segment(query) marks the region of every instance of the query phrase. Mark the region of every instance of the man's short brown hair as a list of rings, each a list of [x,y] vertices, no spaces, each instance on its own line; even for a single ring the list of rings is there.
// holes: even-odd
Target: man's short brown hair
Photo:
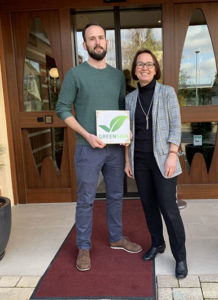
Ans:
[[[86,42],[85,35],[85,33],[88,27],[89,28],[91,26],[97,26],[101,27],[104,31],[105,36],[106,38],[106,31],[104,27],[100,24],[96,22],[92,22],[94,23],[90,23],[86,25],[82,31],[82,34],[84,42]]]

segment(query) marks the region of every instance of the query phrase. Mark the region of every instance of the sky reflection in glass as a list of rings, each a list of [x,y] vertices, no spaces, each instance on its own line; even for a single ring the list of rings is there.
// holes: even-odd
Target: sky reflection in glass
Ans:
[[[207,25],[197,25],[193,26],[189,26],[185,40],[180,69],[180,85],[181,83],[181,75],[183,75],[183,80],[182,84],[190,86],[198,84],[199,85],[206,85],[211,86],[213,83],[217,72],[214,54],[211,40]]]

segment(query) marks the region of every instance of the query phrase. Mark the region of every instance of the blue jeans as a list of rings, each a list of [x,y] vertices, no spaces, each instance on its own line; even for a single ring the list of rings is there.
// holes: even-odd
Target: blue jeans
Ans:
[[[122,146],[116,145],[109,145],[102,149],[96,148],[95,149],[88,145],[77,145],[75,152],[75,163],[77,179],[77,193],[78,195],[76,211],[76,234],[77,232],[76,242],[79,249],[91,249],[92,220],[93,216],[93,205],[96,194],[97,185],[100,172],[101,170],[104,178],[106,188],[107,222],[110,242],[116,242],[122,238],[122,202],[123,192],[124,170],[124,150]]]

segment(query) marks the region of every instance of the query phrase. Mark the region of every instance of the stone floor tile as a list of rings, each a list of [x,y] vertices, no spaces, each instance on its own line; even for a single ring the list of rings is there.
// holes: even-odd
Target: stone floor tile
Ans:
[[[207,298],[218,298],[218,283],[206,283],[202,282],[202,284],[201,284],[204,297]]]
[[[179,285],[178,281],[174,276],[168,275],[161,275],[157,276],[157,284],[158,288],[166,288],[179,287]]]
[[[0,299],[3,300],[29,300],[29,299],[32,294],[34,289],[32,288],[0,288]]]
[[[0,287],[6,287],[4,288],[11,287],[15,287],[18,282],[19,281],[21,277],[19,276],[4,276],[0,278]]]
[[[172,289],[170,288],[159,288],[157,294],[157,299],[160,300],[173,300],[172,295]]]
[[[201,289],[199,288],[173,288],[173,299],[176,300],[202,300],[204,299],[202,293]]]
[[[200,275],[199,274],[200,282],[218,282],[218,274],[214,275]]]
[[[32,287],[36,287],[37,284],[40,278],[40,276],[23,276],[18,283],[16,287],[20,287],[24,288],[27,287],[31,288]]]
[[[184,288],[188,287],[187,288],[191,287],[195,288],[193,287],[200,287],[200,283],[199,278],[197,275],[188,275],[186,278],[179,280],[179,286]]]

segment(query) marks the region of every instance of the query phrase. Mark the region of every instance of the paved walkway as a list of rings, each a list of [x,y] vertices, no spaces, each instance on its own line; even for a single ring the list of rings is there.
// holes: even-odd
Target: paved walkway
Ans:
[[[40,278],[39,276],[23,276],[25,277],[19,276],[2,276],[4,277],[0,277],[0,299],[3,300],[29,300],[29,299],[32,294],[34,289],[38,282]]]
[[[66,203],[64,204],[44,204],[18,205],[12,208],[12,230],[5,256],[0,262],[0,300],[29,300],[30,297],[39,279],[43,274],[72,227],[75,221],[75,203]],[[175,262],[172,256],[165,227],[164,231],[167,247],[165,253],[156,256],[155,266],[157,278],[157,300],[218,300],[218,199],[209,200],[189,200],[186,208],[180,212],[184,222],[186,233],[186,239],[189,274],[187,278],[179,281],[174,277],[175,267]]]
[[[166,275],[158,275],[157,278],[157,300],[218,300],[218,275],[190,275],[185,279],[178,281],[174,276]],[[39,276],[4,276],[0,278],[0,300],[29,300],[30,297],[37,283],[40,278]]]
[[[185,279],[181,280],[177,280],[174,276],[166,275],[158,275],[157,278],[157,299],[160,300],[210,300],[218,300],[218,275],[188,275]]]

